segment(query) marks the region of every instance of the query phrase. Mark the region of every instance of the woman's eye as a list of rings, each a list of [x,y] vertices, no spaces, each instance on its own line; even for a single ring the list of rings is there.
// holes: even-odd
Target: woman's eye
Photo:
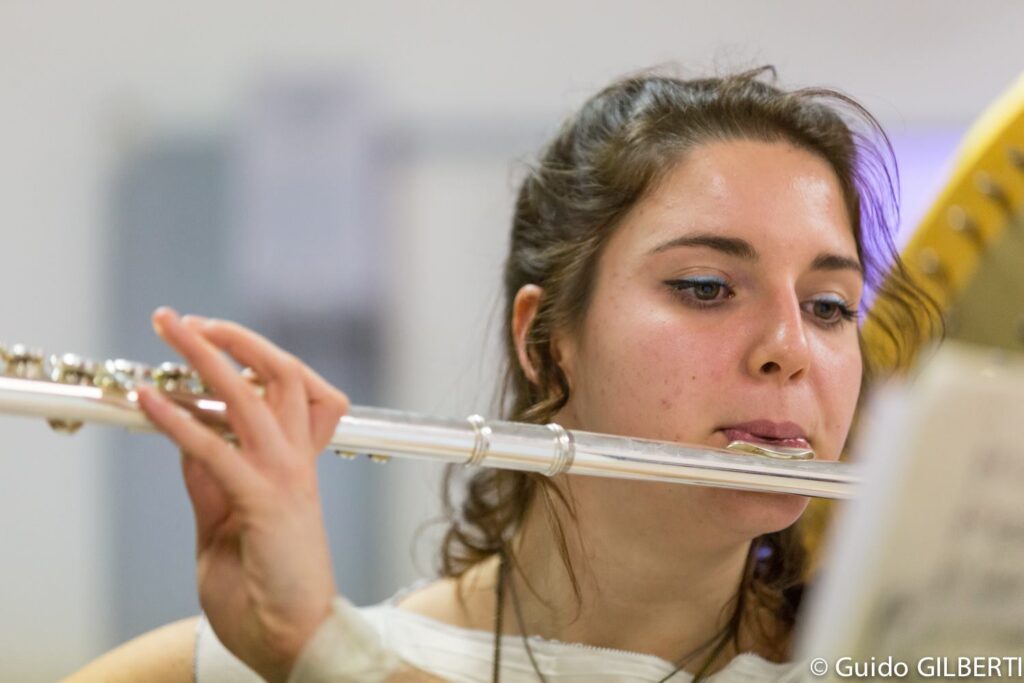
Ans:
[[[698,302],[709,303],[724,298],[731,298],[732,292],[727,283],[718,279],[691,279],[675,280],[668,283],[673,289],[690,299]],[[724,291],[726,296],[721,297]]]
[[[823,323],[830,326],[839,324],[856,318],[857,312],[843,301],[830,299],[818,299],[810,301],[808,306],[809,312]]]

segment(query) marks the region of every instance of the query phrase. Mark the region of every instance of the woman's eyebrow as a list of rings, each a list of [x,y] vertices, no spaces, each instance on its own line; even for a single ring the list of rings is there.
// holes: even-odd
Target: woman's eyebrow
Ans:
[[[824,270],[828,271],[843,270],[852,270],[863,277],[863,268],[859,261],[855,259],[837,254],[821,253],[814,260],[811,266],[811,270]]]
[[[754,262],[758,261],[759,255],[756,249],[748,242],[740,238],[729,237],[708,233],[695,233],[674,238],[657,246],[648,252],[648,257],[673,248],[684,247],[703,247],[713,249],[722,253],[749,261]],[[852,270],[863,277],[863,267],[857,259],[833,253],[822,252],[816,256],[811,265],[810,270],[823,270],[827,271],[846,270]]]
[[[677,247],[707,247],[729,255],[752,261],[758,261],[758,253],[748,241],[739,238],[725,237],[709,233],[695,233],[674,238],[656,247],[648,252],[649,256]]]

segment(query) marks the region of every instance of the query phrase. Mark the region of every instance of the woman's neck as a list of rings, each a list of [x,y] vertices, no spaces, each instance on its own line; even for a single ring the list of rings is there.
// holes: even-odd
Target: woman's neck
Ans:
[[[647,533],[630,519],[619,525],[605,518],[588,495],[575,496],[578,522],[567,522],[568,516],[557,513],[564,523],[564,547],[539,495],[513,545],[514,560],[508,574],[515,587],[527,633],[551,639],[650,654],[675,662],[700,649],[685,668],[697,667],[712,650],[709,644],[730,621],[746,563],[750,539],[726,539],[691,528],[666,536],[664,532],[673,525],[661,523],[658,535]],[[576,576],[581,600],[577,601],[572,581],[557,548],[563,547]],[[513,610],[506,610],[505,633],[519,632]],[[724,664],[737,652],[730,642],[716,661]],[[743,649],[758,649],[751,639],[740,638]]]

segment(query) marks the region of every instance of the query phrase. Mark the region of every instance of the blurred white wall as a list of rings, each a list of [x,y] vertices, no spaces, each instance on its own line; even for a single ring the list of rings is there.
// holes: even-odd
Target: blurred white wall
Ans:
[[[354,73],[370,84],[395,120],[439,142],[401,170],[394,266],[380,269],[394,304],[384,313],[390,337],[385,393],[389,406],[449,415],[487,409],[494,363],[479,357],[497,287],[512,197],[512,160],[535,152],[536,141],[585,97],[614,77],[650,65],[678,62],[684,75],[772,62],[786,83],[837,86],[862,100],[897,135],[924,126],[956,130],[968,124],[1024,67],[1018,44],[1024,4],[1006,1],[904,3],[821,1],[606,2],[520,0],[514,3],[444,2],[131,2],[47,3],[5,0],[0,7],[0,339],[104,357],[116,351],[104,347],[103,254],[111,175],[127,150],[148,136],[231,131],[238,107],[253,84],[272,73]],[[42,424],[0,416],[0,680],[52,681],[112,645],[110,563],[105,472],[132,453],[102,453],[94,429],[72,440],[50,435]],[[380,517],[381,557],[394,560],[380,570],[395,587],[417,574],[408,557],[409,532],[435,505],[434,471],[395,463],[390,472],[395,496]],[[470,152],[508,127],[507,142],[478,155]]]

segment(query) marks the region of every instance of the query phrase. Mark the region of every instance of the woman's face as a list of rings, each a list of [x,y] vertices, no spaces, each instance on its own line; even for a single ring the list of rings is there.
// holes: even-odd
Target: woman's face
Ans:
[[[861,298],[862,278],[853,234],[838,181],[826,160],[786,143],[727,141],[698,146],[631,210],[608,240],[599,260],[594,292],[580,335],[559,338],[556,352],[570,382],[570,401],[556,419],[573,428],[725,448],[733,438],[791,437],[784,445],[798,445],[804,438],[822,460],[838,459],[854,415],[862,374],[855,313]],[[682,486],[695,509],[750,536],[783,528],[795,521],[806,505],[806,498]],[[659,487],[655,496],[680,496],[681,486]]]

